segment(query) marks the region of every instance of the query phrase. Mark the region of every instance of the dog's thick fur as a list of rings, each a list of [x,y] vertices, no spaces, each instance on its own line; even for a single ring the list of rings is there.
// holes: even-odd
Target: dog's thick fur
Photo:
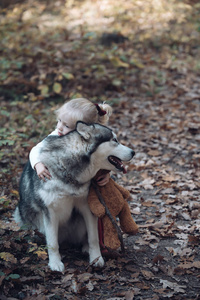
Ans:
[[[87,201],[87,197],[91,180],[95,175],[99,169],[116,170],[123,170],[123,165],[121,161],[127,161],[131,160],[134,154],[133,150],[120,144],[117,140],[113,132],[108,128],[98,124],[88,125],[82,122],[78,122],[75,130],[62,137],[54,136],[50,136],[45,139],[40,153],[42,162],[47,166],[52,176],[52,179],[44,182],[39,179],[36,173],[28,162],[25,167],[20,180],[20,200],[15,212],[15,221],[21,224],[30,224],[32,228],[36,228],[45,235],[48,249],[49,259],[49,265],[52,270],[60,271],[64,271],[64,265],[61,261],[59,250],[59,243],[66,241],[77,244],[81,243],[85,249],[89,247],[89,259],[91,264],[94,260],[96,266],[104,266],[104,261],[100,253],[97,225],[97,219],[90,211]]]

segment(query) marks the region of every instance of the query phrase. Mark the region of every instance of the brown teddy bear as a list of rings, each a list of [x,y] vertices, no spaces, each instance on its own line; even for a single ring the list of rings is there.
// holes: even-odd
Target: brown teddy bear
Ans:
[[[110,178],[109,183],[101,187],[99,185],[98,188],[104,200],[106,205],[115,221],[117,216],[119,217],[121,230],[125,233],[132,234],[136,234],[138,231],[138,227],[132,218],[131,214],[127,200],[130,196],[130,193],[123,187],[118,185],[114,180]],[[95,216],[99,218],[99,231],[103,232],[103,243],[105,247],[109,249],[114,250],[120,247],[120,241],[118,237],[118,234],[116,229],[109,218],[106,213],[105,208],[101,203],[97,195],[95,187],[91,185],[88,197],[88,203],[91,211]],[[103,247],[100,236],[100,245],[102,249]]]

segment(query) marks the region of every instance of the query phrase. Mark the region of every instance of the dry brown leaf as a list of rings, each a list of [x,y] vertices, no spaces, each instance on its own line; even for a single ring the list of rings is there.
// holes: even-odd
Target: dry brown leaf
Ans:
[[[154,278],[154,274],[150,271],[145,270],[141,270],[142,275],[148,280],[149,280]]]
[[[200,261],[193,261],[195,262],[187,263],[183,263],[178,265],[178,268],[187,269],[196,268],[200,269]]]
[[[166,181],[170,182],[177,181],[180,179],[180,176],[179,176],[165,175],[167,176],[163,176],[162,178],[165,182]]]
[[[78,281],[81,282],[85,282],[89,280],[93,275],[90,273],[85,273],[78,275]]]
[[[142,206],[149,207],[158,207],[156,205],[151,202],[153,201],[146,201],[142,203]]]
[[[159,156],[163,154],[159,151],[157,150],[156,150],[150,150],[148,153],[148,155],[153,156]]]
[[[128,291],[125,293],[125,300],[132,300],[134,297],[134,291],[132,290]]]

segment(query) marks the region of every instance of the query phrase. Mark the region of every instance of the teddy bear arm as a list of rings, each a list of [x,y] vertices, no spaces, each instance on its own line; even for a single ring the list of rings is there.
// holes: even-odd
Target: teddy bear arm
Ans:
[[[105,215],[105,208],[101,203],[99,200],[97,195],[93,187],[91,186],[89,191],[88,198],[88,204],[91,211],[95,216],[100,218],[101,217]]]
[[[126,201],[119,215],[121,230],[122,228],[123,232],[131,234],[136,234],[138,231],[138,227],[134,220],[133,219],[131,215],[130,209],[128,204]]]

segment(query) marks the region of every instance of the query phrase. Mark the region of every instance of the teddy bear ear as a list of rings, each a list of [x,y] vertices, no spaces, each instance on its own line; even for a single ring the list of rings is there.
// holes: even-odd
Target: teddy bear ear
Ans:
[[[81,121],[78,121],[76,126],[76,130],[85,140],[89,140],[91,136],[92,128],[92,126],[85,123]]]

